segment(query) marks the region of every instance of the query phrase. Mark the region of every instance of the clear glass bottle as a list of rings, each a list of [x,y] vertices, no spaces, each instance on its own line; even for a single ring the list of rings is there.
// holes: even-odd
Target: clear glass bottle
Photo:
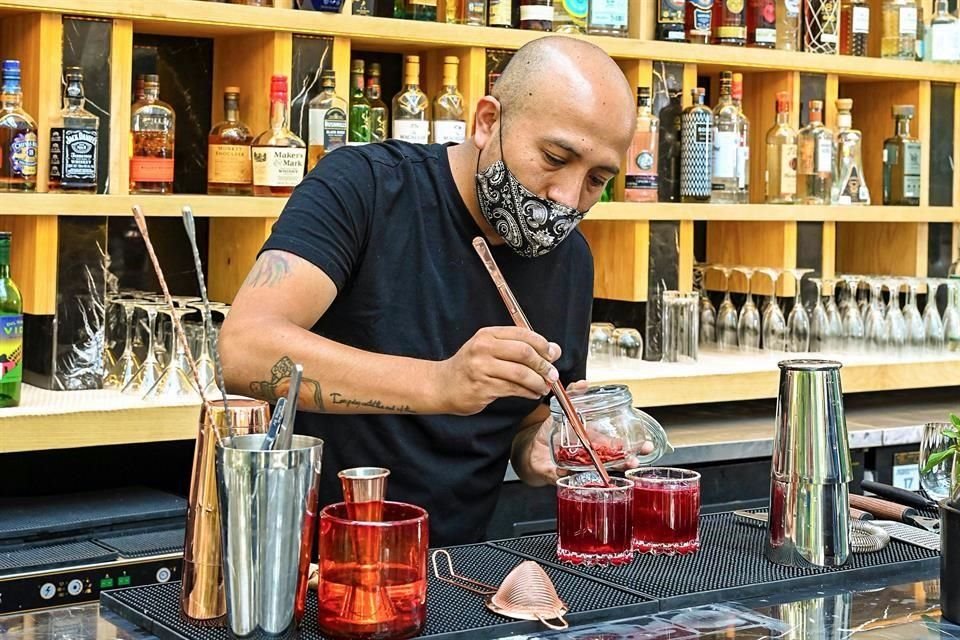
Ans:
[[[918,18],[918,7],[915,0],[883,0],[882,11],[881,57],[895,59],[914,60],[916,56],[916,45]]]
[[[553,32],[564,34],[583,34],[587,32],[587,19],[589,11],[589,0],[558,0],[554,2],[553,25]]]
[[[651,112],[651,92],[649,87],[639,87],[637,91],[637,123],[633,139],[628,151],[625,174],[624,200],[628,202],[658,202],[658,165],[659,119]]]
[[[0,191],[26,191],[31,192],[36,191],[38,155],[38,138],[36,121],[22,109],[21,70],[19,60],[3,60],[3,85],[0,91],[0,167]]]
[[[713,146],[711,192],[711,203],[736,203],[738,199],[737,157],[739,145],[738,119],[740,110],[734,105],[732,98],[732,72],[724,71],[721,76],[720,95],[718,102],[713,111]]]
[[[852,117],[853,99],[837,99],[836,106],[838,111],[837,122],[838,129],[836,136],[837,160],[832,202],[841,205],[870,205],[869,190],[865,180],[862,157],[862,132],[852,128]]]
[[[348,129],[348,143],[369,143],[371,139],[371,122],[370,103],[366,96],[364,76],[364,60],[356,59],[351,62],[351,86],[349,102]]]
[[[822,122],[823,101],[813,100],[808,103],[809,123],[798,132],[798,202],[804,204],[829,204],[831,200],[835,153],[833,132],[824,126]]]
[[[229,86],[224,89],[224,120],[214,126],[208,136],[208,157],[207,193],[222,195],[250,195],[252,191],[251,145],[253,138],[252,132],[240,118],[239,105],[240,91],[238,87]]]
[[[680,195],[683,202],[709,202],[711,198],[711,179],[713,163],[713,113],[705,104],[705,92],[703,88],[691,89],[693,104],[684,110],[681,117],[680,189]]]
[[[447,23],[464,24],[475,26],[486,26],[486,4],[485,0],[449,0],[446,4],[445,19]]]
[[[552,31],[552,25],[554,11],[553,4],[553,0],[520,0],[520,9],[519,28],[527,30],[545,31],[548,32]]]
[[[804,0],[803,18],[804,26],[804,51],[827,54],[836,54],[839,46],[840,14],[840,2],[836,0]]]
[[[749,0],[747,20],[748,38],[748,45],[763,48],[775,48],[777,43],[777,29],[776,0]]]
[[[627,0],[588,0],[587,33],[591,35],[601,35],[625,38],[628,37],[629,4]]]
[[[745,46],[747,39],[747,19],[746,0],[714,0],[712,23],[714,43],[738,46]]]
[[[23,329],[22,298],[19,290],[11,276],[10,265],[11,232],[0,232],[0,329],[4,338],[0,344],[0,407],[14,407],[19,405],[21,394],[23,359]]]
[[[63,97],[63,109],[51,124],[49,155],[49,174],[48,191],[53,192],[95,193],[97,189],[98,139],[99,118],[85,109],[83,74],[81,67],[67,67],[64,74],[66,85]]]
[[[307,150],[305,142],[289,129],[289,101],[288,78],[284,75],[274,75],[271,80],[270,103],[270,127],[255,138],[252,144],[252,171],[255,196],[289,196],[302,179],[304,174]]]
[[[795,51],[800,51],[800,29],[802,5],[802,0],[777,0],[776,13],[777,49]]]
[[[392,130],[394,138],[416,144],[426,144],[430,142],[430,136],[431,108],[429,100],[419,87],[419,73],[420,67],[419,56],[408,55],[405,59],[404,70],[404,88],[394,97],[392,105],[393,119]]]
[[[734,106],[738,109],[737,124],[738,141],[737,156],[737,178],[738,182],[737,191],[738,196],[737,201],[743,203],[749,203],[750,155],[750,123],[742,108],[743,88],[743,77],[741,73],[734,73],[732,78],[731,95]]]
[[[925,48],[926,60],[931,62],[952,63],[960,62],[960,22],[949,11],[948,0],[937,0],[935,13],[925,34],[926,44]]]
[[[381,75],[381,67],[379,63],[371,63],[367,79],[367,97],[370,104],[370,119],[371,133],[370,138],[371,142],[382,142],[388,138],[389,116],[389,109],[383,100],[380,81]]]
[[[432,139],[434,143],[444,144],[450,142],[459,144],[465,141],[466,135],[466,126],[464,108],[464,99],[457,86],[458,80],[459,59],[455,56],[446,56],[444,59],[442,88],[434,100],[433,107],[434,119],[432,123]]]
[[[312,169],[325,154],[346,144],[348,137],[348,108],[346,100],[336,93],[336,79],[334,70],[326,70],[321,74],[322,91],[308,102],[309,123],[308,170]]]
[[[868,0],[843,0],[841,9],[840,53],[844,55],[858,56],[862,57],[869,56],[870,8]]]
[[[663,41],[685,41],[684,18],[685,10],[684,12],[685,0],[658,0],[658,11],[657,16],[656,39]]]
[[[892,109],[892,114],[895,121],[895,131],[894,136],[884,141],[883,162],[883,205],[899,205],[918,206],[920,199],[921,167],[921,142],[910,134],[910,122],[914,116],[915,110],[914,105],[895,105]]]
[[[432,22],[436,22],[437,16],[437,0],[405,0],[404,11],[404,18],[408,19]]]
[[[687,0],[685,14],[685,29],[687,42],[698,44],[707,44],[711,43],[713,29],[712,25],[714,0]]]
[[[489,0],[487,18],[487,26],[496,27],[509,28],[513,28],[513,0]]]
[[[918,3],[917,10],[917,33],[915,39],[915,60],[920,61],[925,60],[925,38],[926,31],[923,6]]]
[[[791,95],[787,92],[778,92],[776,100],[776,122],[766,134],[766,177],[765,202],[775,204],[795,204],[797,195],[797,165],[798,143],[797,132],[790,123]]]
[[[134,194],[143,193],[168,194],[173,193],[175,133],[175,113],[171,106],[159,99],[159,77],[154,74],[146,74],[144,78],[144,99],[131,106],[131,120],[132,154],[130,160],[130,193]]]

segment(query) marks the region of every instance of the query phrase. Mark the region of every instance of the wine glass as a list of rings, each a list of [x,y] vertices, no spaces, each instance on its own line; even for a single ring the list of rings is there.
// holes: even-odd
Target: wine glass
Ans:
[[[823,290],[823,278],[811,278],[810,281],[816,286],[816,301],[810,313],[810,339],[809,350],[813,352],[824,352],[829,350],[830,346],[829,321],[823,301],[822,288]]]
[[[879,352],[883,350],[886,344],[885,323],[882,289],[884,282],[883,278],[871,277],[867,281],[871,294],[870,302],[866,310],[866,316],[864,320],[865,336],[866,342],[874,351]]]
[[[137,300],[126,298],[113,298],[110,303],[121,307],[123,312],[125,340],[123,353],[110,369],[104,381],[104,386],[108,388],[121,389],[127,385],[136,374],[140,366],[133,348],[133,317],[137,304]]]
[[[849,274],[841,276],[848,289],[847,303],[843,311],[843,336],[846,349],[850,352],[858,352],[862,349],[865,330],[864,324],[856,298],[857,289],[861,276]]]
[[[839,308],[836,301],[836,296],[839,282],[836,278],[823,279],[824,287],[830,289],[830,293],[827,295],[825,309],[828,321],[828,350],[835,351],[841,349],[844,332],[843,327],[843,319]]]
[[[955,351],[960,350],[960,280],[950,279],[946,282],[948,295],[947,296],[947,304],[943,316],[945,348],[949,351]]]
[[[172,354],[166,367],[154,386],[148,389],[143,398],[147,400],[165,398],[177,398],[192,397],[198,394],[190,369],[191,364],[184,345],[184,341],[180,340],[174,321],[174,315],[178,322],[187,314],[195,313],[195,309],[187,307],[169,309],[169,307],[165,310],[171,317],[171,344],[169,350]]]
[[[700,296],[699,303],[699,345],[702,347],[715,344],[717,340],[717,312],[709,297],[705,284],[705,272],[711,265],[698,265],[694,267],[694,273],[695,285]]]
[[[202,319],[199,352],[200,354],[195,361],[201,385],[206,392],[210,393],[211,389],[218,392],[216,385],[216,370],[210,347],[212,335],[210,329],[212,325],[211,313],[203,304],[193,304],[193,308],[199,311]]]
[[[734,268],[722,265],[712,265],[710,268],[721,272],[724,278],[724,297],[718,309],[716,323],[717,345],[720,350],[732,350],[738,348],[738,312],[731,298],[729,287],[729,279]]]
[[[785,270],[794,278],[796,285],[795,297],[793,307],[787,319],[787,351],[794,352],[806,352],[810,350],[811,330],[811,321],[802,301],[802,280],[805,274],[815,271],[810,268],[789,268]]]
[[[910,278],[905,281],[908,290],[906,302],[902,310],[906,324],[907,332],[907,350],[912,353],[917,354],[922,353],[924,348],[926,333],[923,319],[918,308],[917,300],[918,280],[915,278]]]
[[[887,287],[890,293],[890,298],[885,319],[885,341],[889,350],[901,356],[906,348],[908,338],[906,322],[899,303],[899,292],[902,285],[900,280],[891,278],[887,282]]]
[[[926,303],[923,313],[923,318],[925,337],[924,345],[927,352],[933,354],[941,354],[944,347],[944,325],[938,309],[937,297],[940,287],[945,281],[940,278],[928,278],[928,291]]]
[[[787,327],[786,319],[779,305],[776,293],[777,284],[783,272],[781,269],[769,268],[761,268],[756,270],[770,278],[772,286],[772,293],[762,315],[762,344],[764,350],[780,352],[786,351]]]
[[[952,423],[927,423],[924,427],[920,450],[919,463],[920,486],[930,499],[940,501],[948,497],[951,493],[953,481],[955,459],[955,455],[948,455],[928,471],[924,471],[931,457],[946,451],[952,447],[954,441],[943,432],[956,428]]]
[[[589,347],[589,355],[598,364],[608,364],[613,354],[613,338],[614,324],[607,322],[595,322],[590,324]]]
[[[752,292],[752,278],[756,270],[752,267],[738,266],[733,269],[746,277],[746,300],[740,311],[737,328],[738,343],[742,351],[755,351],[760,349],[761,322],[760,313],[753,299]]]
[[[135,375],[122,389],[122,393],[141,395],[153,387],[162,374],[162,369],[157,359],[155,345],[156,321],[160,304],[154,302],[138,301],[135,307],[144,311],[147,317],[147,328],[148,342],[146,354],[143,362]]]

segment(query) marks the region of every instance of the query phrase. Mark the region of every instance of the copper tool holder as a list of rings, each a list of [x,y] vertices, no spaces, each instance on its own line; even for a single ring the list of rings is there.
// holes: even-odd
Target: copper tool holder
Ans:
[[[225,623],[226,607],[222,561],[220,514],[215,465],[218,440],[233,435],[243,435],[266,432],[269,421],[269,406],[265,401],[243,398],[235,398],[227,400],[233,432],[229,434],[223,400],[214,400],[202,406],[193,463],[185,534],[181,600],[181,614],[187,621],[204,626],[221,626]]]

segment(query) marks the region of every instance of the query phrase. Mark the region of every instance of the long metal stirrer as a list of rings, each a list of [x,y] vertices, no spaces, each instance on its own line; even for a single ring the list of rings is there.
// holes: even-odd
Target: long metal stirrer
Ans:
[[[132,209],[135,220],[142,237],[166,302],[171,307],[171,314],[175,332],[188,360],[192,376],[199,392],[202,404],[209,409],[210,404],[205,395],[200,382],[200,377],[187,341],[178,317],[175,306],[160,265],[157,255],[150,239],[145,218],[139,205],[134,204]],[[218,429],[213,429],[219,444],[221,439]]]
[[[228,434],[233,435],[232,418],[229,409],[221,359],[217,347],[217,341],[213,334],[212,328],[212,314],[205,279],[203,275],[202,266],[196,236],[195,221],[190,205],[183,205],[182,210],[184,225],[192,250],[200,293],[205,312],[204,325],[204,330],[209,349],[213,359],[217,385],[222,397],[226,425]]]
[[[472,244],[486,267],[506,306],[508,311],[516,326],[533,331],[533,329],[501,272],[484,238],[476,237]],[[585,428],[562,383],[558,381],[551,383],[551,388],[567,418],[601,478],[605,486],[611,486],[610,476],[589,441]]]

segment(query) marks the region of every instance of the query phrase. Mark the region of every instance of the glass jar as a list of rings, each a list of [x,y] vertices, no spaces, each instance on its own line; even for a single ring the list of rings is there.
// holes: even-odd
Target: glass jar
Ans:
[[[622,469],[630,462],[638,464],[651,464],[665,454],[673,451],[662,426],[651,416],[634,407],[631,393],[625,384],[590,387],[584,394],[570,396],[571,400],[584,425],[592,446],[607,469]],[[550,403],[553,425],[550,439],[552,460],[559,468],[572,471],[584,471],[593,469],[588,453],[582,446],[574,430],[567,420],[555,396]],[[647,441],[652,442],[653,450],[647,454],[642,454],[641,449]]]

